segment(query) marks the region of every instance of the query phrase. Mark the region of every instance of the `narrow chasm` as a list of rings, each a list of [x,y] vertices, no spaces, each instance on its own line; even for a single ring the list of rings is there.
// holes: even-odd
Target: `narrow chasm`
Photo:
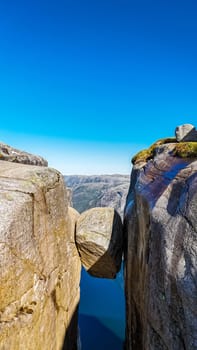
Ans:
[[[129,186],[129,176],[114,175],[112,176],[66,176],[65,179],[67,187],[72,195],[71,205],[80,213],[76,227],[76,242],[82,265],[80,286],[79,323],[79,330],[80,340],[78,348],[84,350],[106,350],[110,349],[117,350],[123,350],[125,341],[125,302],[123,268],[123,227],[122,223],[123,211]]]
[[[123,265],[120,271],[117,275],[116,279],[110,279],[91,277],[86,270],[82,268],[80,289],[81,288],[79,311],[79,325],[81,345],[81,350],[88,350],[92,349],[97,350],[104,350],[111,349],[122,350],[124,345],[125,331],[125,300],[124,293],[123,270]]]

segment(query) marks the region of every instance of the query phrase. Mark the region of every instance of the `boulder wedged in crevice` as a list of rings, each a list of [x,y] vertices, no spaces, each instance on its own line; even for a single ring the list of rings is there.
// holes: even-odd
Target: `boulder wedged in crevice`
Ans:
[[[120,269],[122,258],[122,247],[123,243],[122,228],[122,222],[118,213],[112,208],[92,208],[82,213],[77,221],[76,234],[76,242],[81,260],[82,264],[85,268],[92,276],[106,278],[115,278],[117,273]]]

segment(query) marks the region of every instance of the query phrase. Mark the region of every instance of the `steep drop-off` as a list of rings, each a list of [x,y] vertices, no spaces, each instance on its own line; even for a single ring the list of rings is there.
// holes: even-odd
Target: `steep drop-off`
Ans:
[[[63,178],[59,172],[49,168],[38,166],[19,164],[15,164],[10,161],[0,161],[0,267],[0,349],[7,350],[61,350],[63,346],[67,350],[76,350],[77,342],[77,311],[79,300],[79,287],[81,264],[76,247],[74,233],[76,217],[72,210],[68,208],[65,188]]]
[[[131,176],[131,182],[125,212],[125,250],[127,325],[126,350],[197,350],[197,344],[197,159],[197,142],[179,143],[169,139],[158,142],[148,150],[141,152],[133,159],[134,165]]]
[[[77,311],[79,300],[79,285],[81,262],[97,275],[106,268],[108,278],[114,276],[121,260],[122,240],[122,225],[117,223],[115,210],[111,208],[99,208],[91,210],[80,216],[73,208],[69,208],[70,192],[65,189],[63,176],[56,170],[47,168],[47,162],[43,159],[1,144],[0,149],[0,294],[0,349],[29,350],[77,350]],[[124,214],[124,233],[125,285],[127,315],[126,350],[197,350],[197,183],[197,131],[192,125],[187,124],[176,129],[176,137],[158,141],[149,148],[138,153],[133,159],[134,165],[131,176],[131,181]],[[92,200],[87,196],[88,202],[97,206],[102,206],[103,195],[93,186],[90,191],[94,195]],[[108,183],[109,199],[108,205],[122,207],[124,194],[116,188],[116,192],[122,199],[113,203]],[[125,186],[116,183],[119,189]]]
[[[63,176],[56,170],[47,168],[47,162],[41,157],[24,152],[0,143],[0,268],[0,349],[5,350],[77,350],[77,330],[79,295],[79,287],[81,268],[81,261],[88,264],[89,269],[101,277],[114,278],[120,267],[122,252],[122,225],[120,217],[113,208],[95,208],[93,216],[91,212],[84,213],[85,217],[81,216],[75,209],[69,207],[71,193],[65,186]],[[78,222],[78,240],[76,246],[76,226]],[[93,261],[88,260],[91,254]]]

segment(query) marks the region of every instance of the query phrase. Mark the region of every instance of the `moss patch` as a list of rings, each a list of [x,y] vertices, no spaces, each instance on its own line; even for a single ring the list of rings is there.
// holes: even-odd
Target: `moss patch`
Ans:
[[[173,156],[175,156],[183,158],[193,158],[197,157],[197,142],[179,142],[181,143],[177,143],[175,149],[173,151]]]
[[[147,149],[141,151],[135,155],[132,159],[132,163],[135,164],[142,162],[146,162],[149,160],[154,158],[155,153],[155,149],[159,146],[163,144],[172,143],[177,143],[176,138],[165,138],[157,141],[153,144]]]
[[[171,143],[175,143],[175,147],[172,152],[172,156],[183,158],[197,158],[197,142],[181,142],[177,143],[176,138],[164,138],[166,139],[161,139],[157,141],[153,144],[147,149],[141,151],[135,155],[132,159],[132,163],[135,164],[142,162],[146,162],[151,159],[153,159],[155,155],[155,151],[157,147],[163,144]]]

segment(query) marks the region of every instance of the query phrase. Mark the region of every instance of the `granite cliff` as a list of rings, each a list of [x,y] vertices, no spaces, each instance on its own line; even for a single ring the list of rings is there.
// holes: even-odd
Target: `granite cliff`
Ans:
[[[42,158],[24,153],[1,144],[0,149],[0,166],[0,293],[0,350],[59,350],[63,348],[70,350],[76,349],[77,344],[77,311],[79,300],[79,288],[81,264],[75,243],[75,222],[77,218],[73,210],[68,208],[68,202],[62,175],[58,171],[46,167],[47,163]],[[34,164],[45,165],[36,167]]]
[[[31,350],[77,350],[77,312],[79,300],[79,287],[81,267],[82,262],[92,276],[114,278],[119,269],[123,250],[125,263],[125,289],[127,316],[126,343],[124,347],[128,350],[197,350],[197,182],[197,131],[192,125],[187,124],[176,129],[176,137],[157,141],[149,149],[141,151],[134,157],[129,190],[125,206],[123,236],[121,219],[115,209],[122,207],[128,179],[120,176],[117,183],[114,177],[99,177],[96,181],[104,186],[104,198],[108,198],[107,207],[111,203],[115,208],[95,208],[80,214],[69,206],[71,196],[70,191],[65,188],[64,178],[58,171],[48,168],[45,159],[12,148],[4,144],[0,144],[0,295],[0,350]],[[86,177],[85,183],[92,183],[91,190],[86,197],[86,190],[78,198],[80,207],[83,196],[93,206],[102,206],[103,194],[95,184],[95,177]],[[78,181],[78,187],[84,181],[80,177],[65,178],[70,187],[76,188],[72,183]],[[115,203],[109,189],[109,182],[115,190]],[[117,200],[116,194],[123,199]]]
[[[76,230],[76,242],[82,264],[91,276],[110,279],[115,278],[120,269],[122,261],[123,244],[122,223],[120,216],[113,208],[104,208],[100,207],[90,209],[82,213],[77,221]]]
[[[185,135],[186,126],[175,130],[179,140],[173,139],[160,140],[148,149],[141,152],[132,159],[134,164],[131,176],[131,181],[125,211],[125,273],[127,317],[126,349],[131,350],[197,350],[197,344],[197,141],[197,134],[193,128]]]

